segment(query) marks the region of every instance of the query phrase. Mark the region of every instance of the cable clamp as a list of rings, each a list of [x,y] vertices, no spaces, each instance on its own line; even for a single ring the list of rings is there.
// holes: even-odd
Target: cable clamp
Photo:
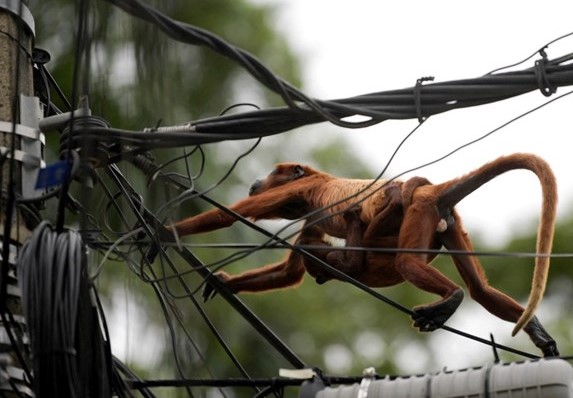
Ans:
[[[426,120],[427,117],[423,116],[422,110],[421,91],[422,87],[422,83],[428,81],[433,81],[435,77],[431,76],[423,77],[417,79],[416,84],[414,88],[414,101],[416,113],[419,123],[421,123]]]
[[[535,65],[534,70],[537,81],[538,87],[541,92],[544,96],[549,97],[557,91],[556,87],[550,82],[548,76],[547,71],[548,57],[543,47],[539,52],[542,58],[535,61]]]

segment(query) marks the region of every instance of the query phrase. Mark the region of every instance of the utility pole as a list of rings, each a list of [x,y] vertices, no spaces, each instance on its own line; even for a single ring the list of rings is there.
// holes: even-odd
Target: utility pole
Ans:
[[[24,370],[30,368],[26,348],[29,343],[14,271],[17,251],[29,233],[20,217],[17,217],[14,202],[15,193],[22,194],[23,187],[28,187],[35,182],[29,180],[31,164],[40,160],[38,153],[32,154],[39,144],[37,129],[39,106],[38,101],[34,97],[32,61],[31,57],[34,38],[34,20],[27,6],[27,0],[0,0],[0,142],[1,174],[2,178],[0,204],[0,256],[0,310],[2,314],[0,328],[0,395],[10,397],[33,396],[29,378]],[[5,237],[8,233],[10,237],[9,244]],[[6,225],[12,227],[8,232]]]

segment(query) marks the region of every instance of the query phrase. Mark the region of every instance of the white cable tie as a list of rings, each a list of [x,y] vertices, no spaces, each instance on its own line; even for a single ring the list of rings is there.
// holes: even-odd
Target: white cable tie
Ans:
[[[304,369],[279,369],[279,376],[282,377],[293,379],[305,380],[309,380],[313,378],[316,374],[314,370],[310,368],[306,368]]]
[[[196,132],[195,127],[190,123],[185,123],[187,124],[173,126],[169,126],[149,128],[144,128],[144,133],[191,133]]]

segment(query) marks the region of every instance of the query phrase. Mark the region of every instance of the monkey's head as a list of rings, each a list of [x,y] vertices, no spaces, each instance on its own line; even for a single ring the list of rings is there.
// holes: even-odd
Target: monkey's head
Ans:
[[[249,196],[253,196],[276,187],[285,185],[289,183],[311,175],[319,173],[319,172],[311,168],[311,167],[295,163],[281,163],[276,165],[270,174],[262,180],[255,181],[251,186],[249,192]]]

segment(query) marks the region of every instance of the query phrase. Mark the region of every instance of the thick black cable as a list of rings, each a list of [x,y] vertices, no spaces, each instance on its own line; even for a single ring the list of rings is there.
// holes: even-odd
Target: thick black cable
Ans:
[[[490,76],[443,83],[424,84],[424,93],[419,101],[426,117],[451,110],[495,102],[538,89],[539,85],[534,70],[527,70],[522,72],[512,72],[502,75]],[[309,124],[321,122],[321,119],[310,111],[293,111],[287,108],[276,108],[256,111],[196,121],[192,123],[196,133],[217,134],[230,133],[238,138],[245,134],[260,134],[279,133]],[[390,119],[409,119],[418,117],[415,102],[415,87],[407,89],[376,93],[340,100],[329,101],[324,105],[335,107],[335,113],[341,118],[358,114],[372,117],[378,122]],[[545,69],[546,80],[555,87],[573,84],[573,65],[564,65],[559,73],[548,66]],[[338,105],[353,104],[354,112],[350,112]]]
[[[305,125],[323,121],[311,111],[293,111],[289,108],[272,108],[221,116],[191,122],[187,127],[181,127],[181,132],[132,131],[123,129],[94,126],[84,126],[81,130],[76,129],[71,137],[69,145],[76,147],[82,144],[102,142],[116,144],[120,148],[127,146],[135,147],[142,151],[154,149],[197,145],[232,140],[241,140],[265,137],[278,134]],[[421,104],[426,118],[439,113],[454,109],[484,104],[498,101],[539,89],[538,79],[533,68],[523,72],[511,72],[512,76],[489,76],[463,81],[429,84],[425,84]],[[357,114],[366,114],[370,108],[383,108],[392,109],[392,113],[384,116],[379,122],[389,119],[407,119],[418,118],[415,103],[415,88],[370,94],[339,101],[354,102]],[[542,80],[553,87],[573,85],[573,64],[561,66],[567,71],[551,72],[552,66],[544,66],[545,76]],[[511,81],[524,79],[530,82],[524,86],[519,82],[515,88]],[[491,79],[502,83],[482,84],[485,79]],[[340,112],[340,117],[353,116],[348,112]],[[485,99],[480,99],[480,95],[487,95]],[[121,160],[121,155],[115,159]],[[431,103],[436,100],[436,104]]]

